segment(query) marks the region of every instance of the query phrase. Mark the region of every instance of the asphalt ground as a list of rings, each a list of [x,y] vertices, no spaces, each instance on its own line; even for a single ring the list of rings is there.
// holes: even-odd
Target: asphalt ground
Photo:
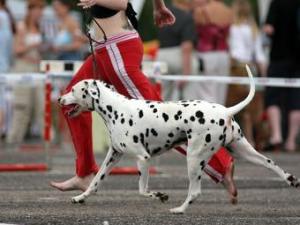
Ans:
[[[71,197],[78,194],[78,191],[68,192],[63,193],[53,189],[48,185],[51,180],[64,180],[74,175],[73,154],[71,150],[56,153],[53,157],[53,169],[47,172],[0,172],[0,223],[32,225],[39,224],[43,225],[62,224],[116,225],[131,224],[143,225],[154,224],[172,224],[176,225],[189,224],[214,225],[233,224],[244,225],[253,224],[257,225],[300,224],[300,189],[290,188],[273,173],[264,168],[237,160],[235,178],[239,192],[239,201],[237,205],[230,205],[226,192],[220,184],[216,184],[206,177],[202,180],[202,194],[184,215],[174,215],[169,213],[169,209],[178,206],[186,199],[188,183],[185,158],[175,153],[167,153],[157,160],[153,160],[156,167],[161,173],[151,176],[149,185],[152,190],[164,192],[169,195],[169,201],[165,203],[143,197],[138,195],[138,176],[109,176],[98,194],[89,198],[85,204],[75,206],[71,202]],[[278,163],[281,167],[299,177],[300,177],[300,154],[274,154],[267,154]],[[44,161],[41,153],[34,154],[26,153],[7,152],[4,155],[0,148],[0,163],[18,161]],[[133,158],[126,158],[119,162],[121,166],[135,165]],[[97,161],[100,162],[104,155],[97,155]]]

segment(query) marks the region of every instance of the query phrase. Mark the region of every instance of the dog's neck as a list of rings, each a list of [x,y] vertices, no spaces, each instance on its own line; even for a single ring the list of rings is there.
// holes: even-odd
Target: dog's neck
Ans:
[[[134,99],[129,99],[126,97],[116,92],[109,88],[108,88],[106,84],[100,81],[97,81],[97,87],[100,94],[99,101],[94,101],[94,110],[98,112],[102,117],[107,125],[110,123],[113,123],[114,118],[115,118],[117,113],[120,114],[125,114],[129,113],[130,110],[128,106],[129,101],[137,101]],[[118,106],[118,112],[116,111],[115,106]]]

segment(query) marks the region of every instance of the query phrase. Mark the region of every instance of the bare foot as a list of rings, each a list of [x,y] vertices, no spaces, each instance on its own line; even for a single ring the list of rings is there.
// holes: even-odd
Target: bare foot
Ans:
[[[234,172],[234,165],[232,162],[231,164],[226,172],[225,176],[224,177],[224,181],[223,179],[222,183],[228,192],[230,196],[230,202],[233,204],[237,204],[238,201],[237,196],[238,195],[236,186],[234,182],[233,176]]]
[[[75,176],[63,182],[50,182],[50,186],[51,186],[61,191],[67,191],[78,190],[85,191],[88,187],[95,175],[93,174],[91,174],[87,176],[82,178],[77,176]]]

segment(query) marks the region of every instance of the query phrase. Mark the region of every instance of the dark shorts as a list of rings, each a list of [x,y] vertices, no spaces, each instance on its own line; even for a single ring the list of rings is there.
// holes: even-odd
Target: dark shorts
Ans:
[[[299,110],[300,108],[300,88],[287,88],[271,87],[267,87],[265,91],[265,105],[266,107],[273,106],[279,106],[284,107],[287,111],[294,110]],[[295,67],[293,63],[284,61],[279,61],[281,62],[271,62],[269,67],[268,70],[268,77],[283,78],[300,78],[300,70],[295,69]]]

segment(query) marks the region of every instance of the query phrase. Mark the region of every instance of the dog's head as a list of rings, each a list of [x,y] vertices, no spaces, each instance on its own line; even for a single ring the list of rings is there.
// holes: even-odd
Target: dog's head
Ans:
[[[84,80],[79,82],[72,87],[71,91],[65,94],[58,99],[58,103],[62,106],[70,106],[70,110],[68,112],[68,116],[70,117],[74,117],[78,116],[81,112],[87,111],[91,111],[95,110],[95,102],[99,104],[100,95],[100,91],[98,86],[97,85],[97,81],[93,80]]]

